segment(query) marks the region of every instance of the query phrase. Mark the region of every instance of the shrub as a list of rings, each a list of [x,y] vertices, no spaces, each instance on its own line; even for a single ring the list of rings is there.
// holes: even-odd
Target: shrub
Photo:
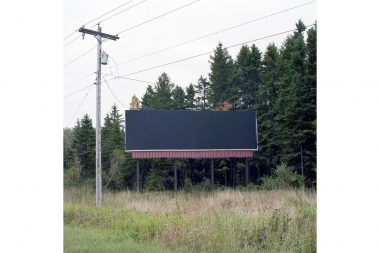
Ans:
[[[78,186],[80,182],[79,175],[79,168],[77,167],[72,167],[64,171],[64,186],[68,187],[71,186]]]
[[[155,170],[151,170],[149,171],[144,183],[144,189],[148,191],[162,191],[163,189],[163,177],[157,173],[155,173]]]
[[[302,176],[295,173],[292,168],[284,164],[282,164],[278,166],[274,172],[274,175],[270,176],[262,177],[261,180],[262,181],[261,188],[266,190],[292,188],[304,186],[305,178]]]
[[[203,178],[202,182],[192,187],[193,191],[200,192],[207,192],[212,190],[212,186],[210,180],[207,178]]]
[[[184,188],[183,186],[184,192],[188,192],[187,193],[192,191],[192,183],[190,178],[186,177],[184,181]]]

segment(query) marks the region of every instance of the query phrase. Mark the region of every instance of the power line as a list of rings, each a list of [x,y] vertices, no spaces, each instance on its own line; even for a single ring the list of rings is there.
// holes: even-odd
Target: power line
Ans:
[[[154,82],[147,81],[136,79],[125,77],[117,76],[117,78],[120,78],[134,81],[139,82],[151,84],[157,84]]]
[[[148,0],[144,0],[142,1],[141,1],[121,11],[117,13],[112,15],[112,16],[106,18],[98,22],[101,23],[110,19],[130,9],[136,6],[141,4],[146,1]]]
[[[74,117],[80,108],[86,98],[90,91],[92,87],[92,84],[91,86],[88,90],[84,97],[83,98],[81,102],[70,119],[69,123],[70,125]]]
[[[83,80],[88,77],[94,74],[96,74],[96,72],[93,72],[89,74],[73,81],[64,86],[65,88],[70,86],[78,82]]]
[[[123,33],[130,30],[138,27],[145,24],[162,17],[174,12],[191,5],[197,3],[195,2],[199,2],[201,0],[196,0],[181,6],[177,8],[170,11],[164,13],[160,15],[150,19],[138,24],[131,27],[123,30],[118,33],[119,34]]]
[[[115,99],[116,99],[119,104],[126,108],[128,107],[120,101],[116,96],[112,90],[106,79],[105,79],[103,75],[102,74],[103,79],[107,85],[111,93]]]
[[[82,54],[66,63],[64,66],[65,67],[71,64],[79,59],[84,56],[91,52],[93,50],[97,48],[97,46],[96,46],[94,47],[93,47]],[[103,39],[105,40],[102,40],[102,43],[105,42],[103,43],[107,42],[107,39]]]
[[[184,61],[202,56],[213,53],[213,51],[208,51],[210,52],[207,52],[184,58],[174,61],[156,66],[148,68],[133,72],[117,77],[109,79],[107,80],[112,80],[118,78],[122,78],[131,75],[148,71],[154,69],[173,64]],[[237,44],[226,47],[224,48],[226,49],[235,47],[239,46],[253,42],[257,41],[276,36],[284,34],[298,30],[296,29],[291,29],[293,30],[289,30],[282,32],[266,36],[252,40]],[[305,28],[312,26],[314,25],[309,25]]]
[[[155,51],[126,61],[119,64],[118,65],[118,66],[138,60],[156,54],[161,53],[180,46],[199,40],[220,33],[236,28],[255,22],[261,20],[280,14],[287,12],[291,10],[305,6],[316,2],[317,1],[312,1],[310,2],[296,6],[280,11],[267,15],[236,25],[219,30],[190,40],[176,44],[172,46]],[[108,69],[112,68],[113,67],[109,67]]]
[[[197,0],[181,6],[177,8],[167,12],[155,17],[145,21],[136,25],[121,31],[118,33],[116,34],[120,34],[125,32],[143,25],[157,19],[174,12],[198,2],[202,0]],[[69,65],[82,57],[90,52],[96,48],[97,47],[94,47],[75,58],[64,65],[64,67],[68,66]],[[71,43],[70,41],[69,43]]]
[[[117,13],[98,22],[99,23],[101,23],[110,19],[130,9],[136,6],[141,4],[146,1],[148,0],[143,0]],[[65,47],[72,43],[81,37],[81,35],[80,35],[76,37],[75,38],[64,45],[64,47]],[[94,27],[95,26],[97,25],[95,23],[94,25],[90,27],[90,29]],[[92,23],[90,22],[89,22],[84,25],[82,26],[84,26],[89,23]],[[78,31],[77,29],[75,32]]]
[[[70,97],[71,96],[87,88],[92,86],[93,85],[95,84],[90,84],[92,85],[89,85],[80,89],[73,92],[69,94],[64,96],[64,98]]]
[[[83,26],[85,26],[90,23],[110,13],[130,3],[131,2],[135,1],[133,0],[129,0],[131,1],[128,1],[117,7],[93,19],[84,24]],[[78,29],[77,29],[71,33],[64,38],[64,40],[65,40],[78,31]]]

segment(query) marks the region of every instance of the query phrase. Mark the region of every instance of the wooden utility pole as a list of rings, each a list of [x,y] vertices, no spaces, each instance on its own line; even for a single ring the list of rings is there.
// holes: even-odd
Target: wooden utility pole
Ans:
[[[101,168],[101,65],[102,43],[102,39],[104,38],[112,40],[116,40],[120,38],[116,35],[117,36],[106,34],[101,32],[101,28],[98,23],[98,27],[97,31],[86,29],[82,26],[78,31],[83,34],[83,40],[86,33],[94,36],[98,40],[97,53],[97,74],[96,83],[97,87],[96,92],[96,149],[96,207],[100,207],[102,199],[102,191]]]

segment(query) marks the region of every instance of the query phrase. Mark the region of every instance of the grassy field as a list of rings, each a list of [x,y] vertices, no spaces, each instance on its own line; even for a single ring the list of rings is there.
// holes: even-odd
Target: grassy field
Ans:
[[[94,207],[95,196],[93,191],[85,188],[71,188],[64,191],[64,242],[65,252],[316,252],[316,193],[300,190],[254,191],[241,191],[229,190],[199,193],[169,192],[146,193],[124,192],[115,193],[107,192],[103,193],[103,207],[99,209]]]

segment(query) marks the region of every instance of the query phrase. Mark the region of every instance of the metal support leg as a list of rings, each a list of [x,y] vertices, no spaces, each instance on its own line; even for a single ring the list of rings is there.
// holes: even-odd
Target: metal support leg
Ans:
[[[140,171],[139,164],[139,160],[137,160],[136,165],[136,184],[137,192],[140,192]]]
[[[177,191],[177,160],[174,160],[174,190]]]
[[[245,161],[245,176],[246,186],[248,186],[249,182],[249,161],[247,158]]]

